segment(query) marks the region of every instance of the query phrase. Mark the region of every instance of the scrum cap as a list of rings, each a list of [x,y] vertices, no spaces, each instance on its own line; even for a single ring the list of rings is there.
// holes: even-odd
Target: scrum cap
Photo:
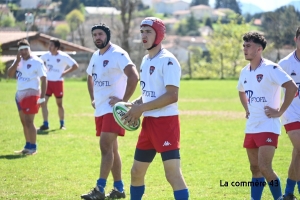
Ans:
[[[105,46],[109,43],[111,35],[109,27],[105,24],[103,23],[99,23],[101,24],[94,25],[91,30],[91,34],[95,29],[100,29],[104,31],[105,32],[107,36],[107,40],[105,44],[103,45]]]
[[[155,31],[156,33],[156,37],[154,42],[152,46],[149,50],[153,48],[159,44],[160,43],[161,43],[164,37],[166,29],[164,24],[162,20],[158,18],[152,17],[146,17],[141,23],[140,27],[144,26],[148,26],[152,27]]]

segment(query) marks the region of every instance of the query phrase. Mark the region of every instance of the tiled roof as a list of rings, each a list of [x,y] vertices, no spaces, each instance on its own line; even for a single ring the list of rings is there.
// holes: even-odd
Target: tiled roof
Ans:
[[[8,43],[10,42],[17,41],[23,39],[27,37],[27,33],[22,31],[0,31],[0,44]],[[38,34],[38,32],[28,32],[28,37],[34,36]]]

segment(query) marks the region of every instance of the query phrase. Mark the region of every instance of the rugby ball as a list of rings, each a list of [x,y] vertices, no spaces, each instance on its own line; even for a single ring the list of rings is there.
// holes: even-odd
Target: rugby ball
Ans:
[[[140,125],[140,118],[135,126],[129,125],[128,126],[127,122],[125,126],[124,122],[125,121],[120,119],[131,109],[125,106],[126,102],[117,102],[113,107],[113,115],[116,122],[124,129],[129,131],[133,131],[138,129]]]

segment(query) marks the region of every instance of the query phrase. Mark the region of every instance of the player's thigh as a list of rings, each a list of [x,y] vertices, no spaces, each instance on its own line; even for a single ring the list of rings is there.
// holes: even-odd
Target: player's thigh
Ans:
[[[24,120],[25,124],[29,125],[33,124],[34,120],[35,114],[24,114]]]
[[[270,146],[264,145],[266,146],[260,146],[258,152],[258,162],[260,166],[266,166],[270,167],[272,166],[272,162],[275,152],[276,147],[274,146]]]
[[[109,148],[113,149],[113,147],[118,135],[114,133],[105,132],[101,132],[100,140],[99,141],[101,149],[102,147],[105,148]]]
[[[296,130],[288,131],[288,134],[292,144],[293,144],[294,148],[298,150],[299,153],[300,151],[300,129]]]
[[[176,176],[181,176],[180,159],[169,159],[171,160],[167,160],[163,161],[164,170],[167,177],[169,175]]]
[[[249,162],[251,166],[258,166],[258,148],[248,148],[246,149]]]
[[[56,98],[56,103],[58,106],[62,106],[63,101],[63,97],[58,97],[60,98]]]

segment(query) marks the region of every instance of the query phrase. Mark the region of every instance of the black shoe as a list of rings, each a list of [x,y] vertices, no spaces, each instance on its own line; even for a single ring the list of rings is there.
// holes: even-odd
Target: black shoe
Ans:
[[[283,200],[297,200],[297,198],[292,194],[287,194],[289,195],[283,196]]]
[[[44,131],[44,130],[48,130],[50,128],[47,126],[44,125],[40,126],[39,130]]]
[[[126,191],[120,192],[116,189],[115,188],[111,190],[111,193],[110,191],[107,195],[106,193],[106,198],[111,199],[119,199],[124,198],[126,197],[125,192]]]
[[[91,190],[88,194],[82,194],[81,197],[82,199],[89,200],[105,200],[105,194],[99,191],[99,189],[97,185],[95,188]]]

